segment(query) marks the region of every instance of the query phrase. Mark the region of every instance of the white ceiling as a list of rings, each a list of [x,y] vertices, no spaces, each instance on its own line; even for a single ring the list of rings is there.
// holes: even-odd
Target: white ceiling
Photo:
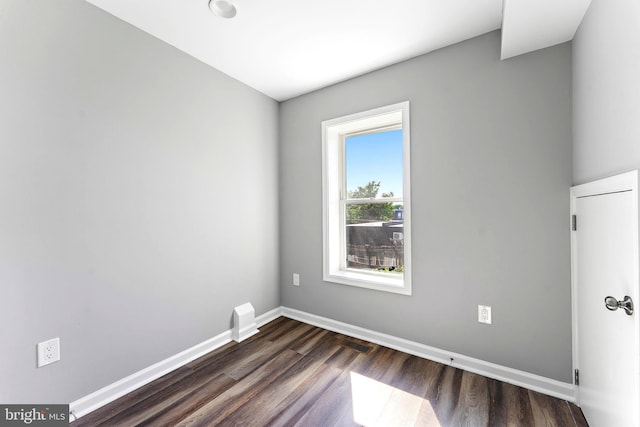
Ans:
[[[502,58],[506,58],[566,41],[572,38],[591,0],[277,0],[235,0],[238,13],[234,19],[223,19],[210,13],[207,0],[86,0],[92,4],[141,29],[279,101],[291,98],[406,59],[498,29],[502,28]]]

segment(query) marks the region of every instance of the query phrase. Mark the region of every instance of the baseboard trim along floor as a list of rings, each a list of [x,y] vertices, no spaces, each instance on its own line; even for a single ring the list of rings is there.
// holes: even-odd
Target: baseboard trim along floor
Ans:
[[[385,334],[293,309],[282,307],[282,315],[286,317],[346,335],[364,340],[420,357],[481,375],[525,388],[575,403],[575,385],[562,382],[526,372],[488,362],[474,358]]]
[[[490,378],[526,388],[575,403],[575,388],[572,384],[566,383],[455,353],[341,322],[309,313],[285,307],[279,307],[256,317],[256,322],[259,327],[283,316],[335,332],[361,339],[430,360],[449,365]],[[71,421],[81,417],[145,385],[215,349],[219,348],[232,341],[232,329],[229,330],[120,380],[104,387],[97,391],[70,403]]]
[[[104,387],[99,390],[70,403],[71,422],[153,381],[174,370],[179,368],[196,359],[232,341],[232,328],[216,336],[168,358]],[[256,317],[256,322],[259,327],[276,319],[282,315],[282,308],[280,307]]]

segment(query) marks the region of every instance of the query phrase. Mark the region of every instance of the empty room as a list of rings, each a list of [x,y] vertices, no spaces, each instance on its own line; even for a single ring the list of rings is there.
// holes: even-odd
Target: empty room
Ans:
[[[156,426],[545,426],[640,427],[640,321],[634,306],[639,299],[638,174],[640,155],[640,4],[632,0],[344,0],[267,2],[255,0],[0,0],[0,425]]]

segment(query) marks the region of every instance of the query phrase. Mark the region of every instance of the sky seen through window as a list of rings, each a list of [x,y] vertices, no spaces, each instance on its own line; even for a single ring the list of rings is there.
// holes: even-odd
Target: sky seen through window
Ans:
[[[347,191],[354,191],[357,187],[364,186],[371,181],[380,182],[379,198],[384,193],[393,192],[394,197],[403,197],[402,172],[402,129],[394,130],[347,137],[345,142],[346,158],[346,177]]]

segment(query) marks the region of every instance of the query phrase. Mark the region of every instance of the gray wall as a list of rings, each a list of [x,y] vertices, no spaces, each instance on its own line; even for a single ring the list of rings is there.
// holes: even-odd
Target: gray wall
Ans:
[[[601,178],[640,167],[640,3],[636,0],[593,0],[573,41],[574,169],[574,180],[576,184]]]
[[[0,0],[0,326],[0,403],[69,402],[231,328],[232,307],[251,300],[258,315],[279,306],[278,243],[277,103],[257,92],[94,7],[82,1]],[[36,370],[35,343],[60,336],[62,361]]]
[[[500,35],[493,32],[280,104],[281,258],[282,305],[566,382],[571,382],[570,257],[568,221],[568,193],[572,178],[571,115],[571,45],[565,44],[500,62]],[[405,100],[411,101],[411,124],[413,244],[413,293],[410,297],[322,282],[321,152],[320,121]],[[477,304],[492,305],[494,323],[490,326],[477,324]],[[301,287],[291,287],[291,273],[301,273]]]

